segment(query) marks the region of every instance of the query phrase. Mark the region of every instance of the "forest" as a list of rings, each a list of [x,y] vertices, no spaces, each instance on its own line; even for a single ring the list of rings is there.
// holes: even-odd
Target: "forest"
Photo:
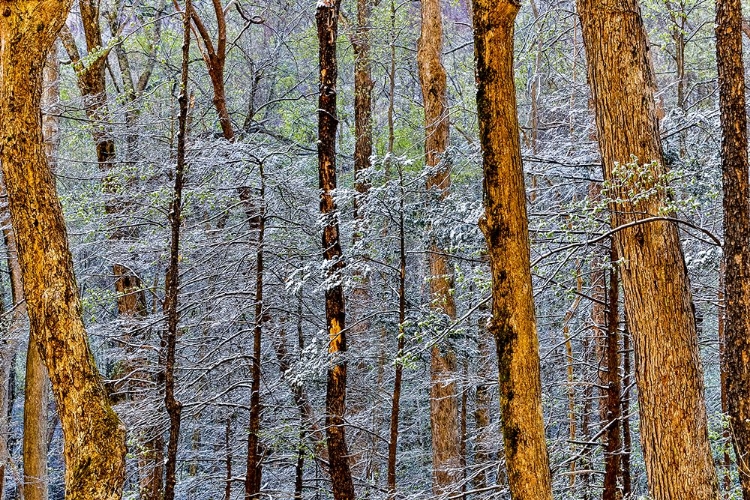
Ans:
[[[750,30],[739,0],[77,0],[0,0],[0,500],[260,500],[275,499],[750,500],[750,197],[745,66]]]

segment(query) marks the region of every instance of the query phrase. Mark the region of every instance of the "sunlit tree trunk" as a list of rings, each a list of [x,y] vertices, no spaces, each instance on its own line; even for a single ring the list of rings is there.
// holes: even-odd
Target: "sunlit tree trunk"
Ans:
[[[438,202],[448,196],[450,189],[450,169],[444,158],[449,138],[449,120],[446,89],[446,74],[442,60],[443,37],[441,4],[440,0],[422,0],[421,5],[421,30],[418,46],[417,60],[424,107],[425,131],[425,166],[428,170],[427,188]],[[441,339],[431,348],[431,370],[430,413],[432,440],[433,470],[433,493],[437,496],[456,492],[461,478],[461,470],[456,355],[449,344]],[[457,314],[453,293],[453,273],[439,242],[434,238],[430,245],[429,259],[431,306],[438,315],[452,319]]]
[[[43,146],[40,102],[45,58],[64,22],[70,7],[70,1],[35,0],[6,3],[0,23],[0,53],[3,75],[0,91],[0,158],[5,179],[12,223],[18,242],[18,256],[33,339],[48,369],[64,435],[66,499],[119,499],[122,490],[125,452],[124,429],[111,407],[88,345],[62,210]]]
[[[33,342],[29,342],[29,347],[27,351],[24,399],[24,424],[23,447],[24,485],[23,491],[25,500],[44,500],[48,498],[47,450],[49,381],[43,359]],[[41,103],[43,114],[42,122],[45,151],[50,168],[54,172],[56,168],[56,158],[59,147],[59,119],[56,115],[59,111],[59,64],[57,50],[57,44],[53,44],[48,54],[44,70],[42,99]],[[18,280],[20,286],[20,271],[16,260],[11,268],[11,275],[16,274],[18,278],[11,276],[12,285]],[[22,287],[14,286],[14,296],[23,297]],[[9,242],[9,248],[16,248],[15,235],[11,232],[10,237],[14,240]]]
[[[688,498],[699,500],[716,498],[718,485],[709,445],[702,373],[691,293],[677,228],[673,222],[660,221],[637,224],[639,219],[662,214],[666,204],[664,185],[667,173],[663,161],[654,96],[655,83],[646,36],[637,0],[578,0],[578,6],[588,61],[588,78],[591,89],[605,177],[611,185],[609,193],[619,201],[610,203],[613,227],[633,223],[615,234],[617,253],[624,260],[620,268],[628,325],[633,337],[639,398],[641,440],[651,495],[657,500]]]
[[[750,235],[750,186],[748,181],[747,122],[742,41],[742,21],[741,4],[739,0],[717,0],[715,25],[720,108],[723,137],[722,146],[722,163],[724,226],[724,288],[725,292],[724,355],[723,360],[726,376],[726,396],[730,426],[744,500],[750,500],[750,282],[750,247],[747,242]]]
[[[325,302],[326,322],[329,339],[329,361],[326,400],[326,430],[330,471],[334,500],[353,500],[355,497],[345,433],[344,418],[346,407],[347,362],[346,357],[347,346],[345,324],[345,305],[342,285],[336,275],[342,271],[343,265],[336,204],[332,195],[337,186],[336,167],[336,134],[338,123],[336,106],[338,66],[336,48],[340,0],[319,0],[316,10],[316,19],[319,48],[319,66],[320,88],[318,112],[318,149],[320,200],[320,212],[325,222],[322,239],[323,253],[327,268],[326,279],[330,281],[325,290]]]
[[[536,327],[530,268],[530,253],[525,191],[517,115],[513,67],[513,46],[514,22],[520,6],[515,2],[501,0],[475,0],[473,4],[476,70],[478,88],[477,99],[484,174],[485,214],[480,223],[487,243],[492,279],[492,318],[489,329],[496,341],[498,360],[501,416],[510,491],[514,500],[551,500],[551,482],[542,411],[539,348]]]

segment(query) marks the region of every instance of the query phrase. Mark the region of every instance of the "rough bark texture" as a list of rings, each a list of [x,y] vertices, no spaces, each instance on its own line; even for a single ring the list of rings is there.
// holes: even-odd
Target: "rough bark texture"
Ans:
[[[29,342],[26,361],[24,400],[23,465],[24,469],[24,483],[23,492],[25,500],[44,500],[48,498],[47,447],[49,382],[43,359],[33,342]],[[50,169],[54,172],[56,168],[56,157],[59,144],[59,117],[55,116],[58,110],[59,92],[59,64],[56,43],[48,53],[44,69],[43,90],[41,105],[43,113],[42,130],[46,154]],[[13,296],[22,300],[23,296],[19,266],[16,258],[11,264],[11,283],[13,287]],[[10,230],[7,243],[9,249],[16,249],[15,234]],[[31,334],[30,339],[35,335]]]
[[[176,397],[175,371],[176,367],[176,346],[178,338],[179,314],[179,289],[180,233],[182,213],[182,195],[186,162],[186,148],[188,113],[189,108],[188,94],[190,36],[190,17],[193,10],[191,0],[186,0],[185,11],[183,18],[183,33],[180,93],[178,98],[179,106],[179,117],[176,160],[172,198],[169,211],[170,235],[170,251],[169,264],[165,279],[165,292],[164,309],[167,323],[162,342],[164,366],[164,401],[169,420],[169,436],[165,468],[165,484],[163,500],[173,500],[175,496],[177,459],[181,422],[182,404]]]
[[[44,155],[40,107],[44,60],[65,20],[71,2],[43,1],[1,2],[0,36],[3,77],[0,92],[0,157],[5,178],[12,223],[17,236],[19,260],[33,338],[48,369],[65,438],[64,453],[66,464],[66,499],[116,499],[120,497],[124,477],[125,431],[110,406],[100,376],[94,363],[81,317],[81,310],[64,220],[53,177]]]
[[[691,293],[676,225],[670,222],[660,221],[632,226],[615,233],[616,246],[623,263],[620,267],[627,316],[635,350],[642,444],[650,491],[655,500],[682,498],[716,499],[717,481],[708,440],[703,382]],[[609,193],[620,201],[610,204],[613,228],[661,213],[665,206],[665,174],[654,99],[655,83],[646,36],[637,0],[578,0],[578,4],[588,62],[588,78],[592,93],[605,178],[611,184]]]
[[[493,308],[489,329],[496,341],[498,359],[501,415],[509,486],[513,500],[552,500],[548,453],[546,447],[541,400],[540,365],[530,269],[530,252],[523,169],[521,158],[513,70],[513,44],[514,22],[520,6],[513,1],[474,0],[475,53],[478,89],[477,100],[484,169],[485,215],[480,224],[487,242],[492,278]]]
[[[446,74],[442,61],[442,50],[443,42],[441,0],[421,0],[421,31],[418,43],[417,61],[424,108],[425,130],[425,165],[428,170],[427,189],[433,190],[438,202],[450,193],[450,170],[443,157],[449,141],[449,120],[446,89]],[[456,357],[451,347],[443,340],[431,348],[431,374],[430,407],[433,465],[433,493],[438,496],[457,492],[461,476],[459,420],[456,377]],[[433,239],[429,256],[430,280],[430,291],[433,309],[442,317],[455,318],[456,308],[452,293],[453,283],[453,273],[438,241]]]
[[[317,5],[316,20],[319,45],[319,115],[318,148],[320,200],[320,212],[325,221],[322,242],[329,283],[325,292],[326,321],[329,338],[329,362],[326,399],[326,432],[329,457],[329,466],[334,500],[353,500],[355,496],[345,435],[344,418],[346,406],[346,382],[347,378],[345,318],[345,305],[342,285],[336,276],[344,266],[340,241],[337,211],[332,192],[336,189],[336,134],[338,123],[336,108],[338,67],[336,49],[340,0],[320,0]]]
[[[723,136],[722,147],[722,164],[724,223],[724,277],[725,297],[724,352],[723,360],[726,376],[726,398],[728,407],[730,432],[732,437],[744,500],[750,500],[750,249],[748,242],[750,231],[750,189],[748,181],[747,118],[745,107],[745,83],[742,44],[742,27],[741,4],[739,0],[717,0],[715,25],[721,118]]]

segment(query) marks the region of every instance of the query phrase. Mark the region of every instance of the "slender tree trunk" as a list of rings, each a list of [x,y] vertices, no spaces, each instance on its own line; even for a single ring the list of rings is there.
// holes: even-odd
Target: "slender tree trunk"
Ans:
[[[360,208],[364,197],[368,192],[371,184],[368,172],[371,166],[371,159],[373,148],[372,123],[372,91],[374,84],[372,77],[370,46],[370,32],[371,0],[357,0],[357,25],[353,40],[353,45],[355,57],[354,89],[355,136],[354,167],[355,171],[355,189],[359,195],[355,202],[355,218],[359,219],[363,217]]]
[[[750,231],[750,187],[748,182],[747,117],[745,106],[745,85],[742,42],[742,21],[741,4],[739,0],[717,0],[715,26],[721,121],[723,134],[722,149],[723,206],[724,210],[724,283],[725,289],[724,362],[726,375],[726,393],[730,430],[732,437],[744,500],[750,500],[750,363],[750,279],[750,247],[747,242]]]
[[[623,444],[621,460],[622,476],[622,490],[624,498],[630,498],[632,491],[631,471],[630,462],[632,448],[629,417],[630,407],[631,364],[630,359],[631,346],[630,341],[630,335],[627,329],[627,321],[624,321],[625,327],[625,331],[623,335],[623,382],[624,390],[622,396],[622,434]]]
[[[696,325],[690,287],[676,225],[670,222],[661,221],[634,225],[615,234],[617,252],[625,261],[620,268],[627,316],[636,354],[636,379],[638,383],[641,437],[650,493],[657,500],[688,498],[697,500],[718,498],[718,484],[709,445],[701,363],[698,350]],[[646,36],[637,0],[577,0],[588,61],[588,77],[593,97],[598,135],[606,180],[613,184],[610,193],[618,200],[610,204],[613,227],[662,213],[666,204],[664,184],[667,172],[663,160],[654,99],[655,83]]]
[[[231,500],[232,492],[232,469],[233,459],[232,452],[231,429],[232,418],[228,417],[226,422],[225,429],[225,436],[224,444],[226,456],[225,460],[226,462],[226,476],[225,485],[224,500]]]
[[[477,374],[478,382],[476,388],[474,417],[476,432],[476,439],[474,447],[474,463],[477,470],[474,476],[473,486],[477,489],[481,489],[487,487],[487,467],[492,463],[493,449],[493,437],[490,430],[491,414],[491,403],[490,386],[487,381],[491,379],[493,367],[492,360],[494,356],[491,343],[492,338],[488,329],[488,319],[484,316],[479,319],[478,330],[478,367]],[[488,306],[482,306],[478,309],[486,315]]]
[[[245,486],[245,500],[255,500],[260,498],[261,481],[262,477],[261,449],[259,437],[261,414],[260,389],[261,381],[262,327],[264,320],[264,313],[263,290],[265,219],[265,180],[263,163],[259,164],[260,177],[259,204],[257,208],[257,214],[251,218],[251,230],[257,230],[255,302],[255,308],[253,342],[253,353],[249,431],[248,440],[247,468]]]
[[[5,49],[1,51],[3,78],[0,90],[0,157],[5,178],[12,222],[19,243],[18,254],[33,338],[48,369],[65,438],[64,454],[66,462],[66,496],[69,500],[88,499],[115,499],[120,497],[124,475],[125,444],[123,427],[110,406],[100,376],[95,367],[81,316],[81,309],[64,220],[53,177],[44,155],[40,107],[44,60],[66,18],[71,3],[45,0],[16,2],[5,5],[0,27],[0,41]]]
[[[718,310],[717,325],[719,345],[720,369],[721,401],[721,410],[724,415],[728,414],[728,404],[726,387],[727,383],[727,379],[725,358],[726,354],[725,343],[725,283],[725,265],[722,258],[720,266],[718,292]],[[730,449],[732,445],[730,430],[728,426],[725,426],[722,432],[722,439],[724,440],[722,461],[723,473],[723,482],[724,498],[729,500],[731,489],[731,462]]]
[[[417,60],[424,107],[426,168],[428,169],[427,190],[433,190],[438,201],[448,196],[450,189],[450,170],[443,157],[449,141],[449,120],[446,89],[446,74],[442,61],[442,48],[443,44],[441,0],[422,0],[421,5],[421,30],[418,46]],[[441,340],[431,348],[431,374],[430,407],[433,465],[433,493],[438,496],[457,492],[461,478],[461,469],[456,357],[452,347]],[[431,307],[442,317],[455,318],[456,310],[453,294],[453,274],[439,242],[433,238],[429,255]]]
[[[170,232],[170,259],[165,281],[165,295],[164,308],[167,324],[162,343],[164,366],[165,393],[164,400],[169,420],[169,438],[167,448],[165,486],[163,500],[175,500],[176,467],[181,420],[182,404],[176,399],[175,388],[176,347],[178,334],[179,312],[178,304],[179,287],[180,234],[182,211],[182,195],[186,157],[187,126],[189,105],[188,94],[190,35],[190,18],[192,11],[192,0],[186,0],[185,11],[183,18],[183,31],[181,81],[179,101],[179,126],[177,148],[177,156],[172,197],[169,214]]]
[[[615,262],[618,260],[616,250],[613,242],[610,252],[611,267],[607,299],[607,322],[606,337],[604,343],[604,362],[606,366],[606,376],[605,380],[606,396],[604,421],[606,426],[604,456],[605,468],[603,500],[618,500],[620,496],[617,481],[620,474],[620,459],[622,448],[620,429],[621,407],[621,387],[618,332],[619,322],[618,306],[619,302],[619,285],[618,274]]]
[[[399,303],[399,325],[395,366],[394,386],[392,396],[392,404],[390,420],[390,431],[388,451],[388,467],[387,474],[388,494],[390,499],[395,498],[397,491],[397,454],[398,448],[400,400],[403,374],[403,357],[406,344],[405,334],[406,308],[406,259],[405,236],[405,216],[404,212],[405,198],[405,192],[403,178],[403,169],[399,163],[399,185],[400,189],[399,206],[399,289],[398,293]]]
[[[326,429],[330,469],[334,500],[353,500],[355,496],[345,435],[344,418],[346,406],[346,382],[347,378],[345,312],[343,288],[336,276],[344,267],[337,218],[337,208],[332,194],[336,187],[336,134],[338,123],[336,110],[338,65],[336,51],[340,0],[320,0],[317,5],[316,19],[319,47],[320,88],[318,117],[319,121],[318,146],[320,201],[320,212],[325,221],[322,240],[325,261],[328,268],[326,279],[332,282],[325,290],[325,305],[327,329],[329,337],[329,362],[326,401]]]
[[[536,327],[530,268],[530,254],[523,171],[521,158],[513,70],[513,44],[514,22],[520,6],[516,3],[502,0],[475,0],[473,4],[476,70],[478,88],[477,101],[484,170],[485,216],[479,221],[487,242],[492,278],[493,308],[492,321],[489,328],[496,341],[498,360],[501,414],[509,486],[512,499],[552,500],[551,483],[542,412],[539,349]]]

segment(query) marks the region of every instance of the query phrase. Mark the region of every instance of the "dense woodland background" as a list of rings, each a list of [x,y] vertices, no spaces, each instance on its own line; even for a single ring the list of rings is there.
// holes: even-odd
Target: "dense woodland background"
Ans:
[[[291,0],[194,1],[203,31],[194,26],[189,62],[189,95],[179,262],[178,327],[174,388],[182,409],[176,468],[177,499],[244,499],[251,407],[258,408],[262,498],[331,498],[323,433],[328,355],[324,293],[331,279],[322,257],[318,183],[318,48],[314,3]],[[376,0],[363,24],[354,1],[344,0],[339,21],[338,52],[337,205],[345,267],[339,276],[346,299],[348,344],[347,438],[357,498],[385,498],[394,372],[402,365],[397,472],[398,498],[434,498],[431,426],[431,350],[435,344],[452,354],[460,470],[446,498],[508,498],[498,399],[495,344],[488,332],[490,278],[484,239],[478,227],[482,206],[482,167],[478,133],[471,6],[468,0],[440,1],[451,137],[441,161],[450,166],[452,185],[447,197],[425,188],[434,170],[425,166],[425,121],[417,61],[420,1]],[[77,1],[49,61],[43,112],[90,342],[116,411],[128,429],[128,456],[124,498],[156,499],[147,481],[161,475],[170,421],[164,405],[165,274],[170,262],[170,214],[178,149],[183,8],[163,0]],[[521,5],[515,32],[515,80],[527,190],[535,300],[540,349],[543,411],[555,499],[593,499],[603,495],[607,413],[604,381],[607,286],[610,282],[610,225],[578,14],[573,0],[529,0]],[[713,2],[698,0],[646,0],[640,3],[658,83],[657,111],[669,177],[667,216],[685,221],[679,228],[695,304],[711,445],[724,498],[741,498],[720,384],[722,184]],[[3,363],[7,364],[4,498],[21,499],[23,420],[28,328],[13,306],[13,248],[2,261]],[[621,311],[618,319],[621,426],[619,489],[638,497],[647,494],[630,339]],[[372,86],[372,166],[355,177],[355,47],[364,31],[369,39]],[[433,307],[428,257],[439,248],[453,277],[454,318]],[[49,498],[63,498],[62,434],[52,398],[48,397]],[[229,122],[220,120],[208,64],[226,30],[223,76]],[[101,64],[107,86],[83,97],[79,70]],[[260,329],[259,401],[252,401],[254,335]],[[82,19],[82,10],[94,8],[100,41]],[[102,136],[113,140],[114,157],[101,157]],[[403,303],[399,293],[401,254],[405,263]]]

